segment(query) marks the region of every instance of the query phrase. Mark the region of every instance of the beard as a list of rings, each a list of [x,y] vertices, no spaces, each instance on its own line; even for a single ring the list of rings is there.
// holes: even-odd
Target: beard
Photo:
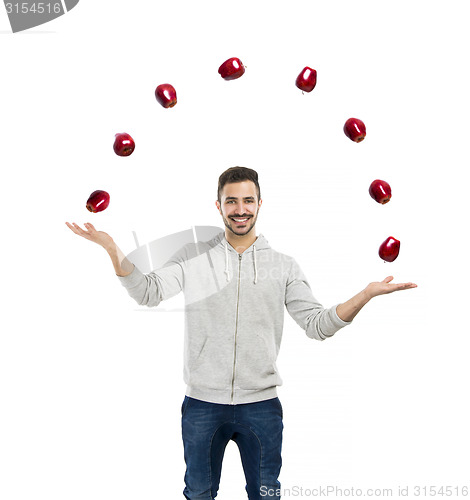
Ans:
[[[227,219],[223,216],[224,225],[234,234],[238,236],[244,236],[248,234],[254,227],[257,220],[258,214],[258,210],[257,213],[249,218],[246,223],[245,227],[239,227],[235,225],[232,221]],[[232,227],[231,222],[233,225]]]

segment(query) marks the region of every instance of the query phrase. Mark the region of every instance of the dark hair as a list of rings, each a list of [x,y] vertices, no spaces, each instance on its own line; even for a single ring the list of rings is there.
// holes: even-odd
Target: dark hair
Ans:
[[[260,199],[260,189],[258,181],[258,174],[255,170],[248,168],[239,166],[235,166],[228,169],[221,174],[218,181],[218,189],[217,198],[220,204],[221,201],[220,196],[223,187],[228,183],[233,183],[240,182],[248,180],[253,182],[256,186],[258,198],[258,203]]]

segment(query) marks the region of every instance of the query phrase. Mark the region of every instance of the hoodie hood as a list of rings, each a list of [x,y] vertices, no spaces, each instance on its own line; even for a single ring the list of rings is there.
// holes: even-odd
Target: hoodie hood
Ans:
[[[231,260],[229,256],[231,252],[240,255],[250,254],[253,262],[253,268],[254,274],[253,283],[257,284],[257,273],[258,275],[256,256],[258,251],[267,250],[271,248],[263,234],[259,234],[256,240],[241,254],[238,253],[227,240],[225,236],[225,232],[222,232],[214,238],[214,242],[216,245],[220,245],[224,247],[225,255],[225,269],[226,281],[228,282],[232,277],[230,266]]]

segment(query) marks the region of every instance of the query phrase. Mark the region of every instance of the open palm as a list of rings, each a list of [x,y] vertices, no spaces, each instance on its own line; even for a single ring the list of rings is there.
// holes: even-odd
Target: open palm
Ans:
[[[90,223],[84,223],[86,230],[84,230],[75,223],[69,224],[71,223],[66,222],[66,225],[76,234],[81,236],[102,246],[105,248],[112,244],[113,240],[111,236],[105,232],[101,231],[97,231],[94,226]]]
[[[379,282],[372,282],[367,286],[365,290],[367,295],[371,298],[380,295],[391,293],[399,290],[403,290],[417,287],[417,285],[411,282],[405,283],[389,283],[393,280],[393,276],[387,276],[383,281]]]

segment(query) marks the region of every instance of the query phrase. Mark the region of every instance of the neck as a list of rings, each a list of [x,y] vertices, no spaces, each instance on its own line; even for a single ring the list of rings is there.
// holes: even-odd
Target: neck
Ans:
[[[225,236],[228,242],[238,253],[242,253],[255,242],[257,238],[255,229],[254,227],[248,234],[244,235],[236,235],[230,231],[226,227],[225,232]]]

